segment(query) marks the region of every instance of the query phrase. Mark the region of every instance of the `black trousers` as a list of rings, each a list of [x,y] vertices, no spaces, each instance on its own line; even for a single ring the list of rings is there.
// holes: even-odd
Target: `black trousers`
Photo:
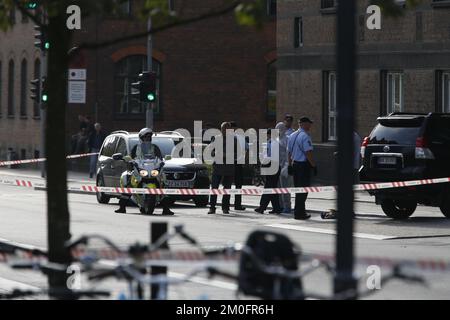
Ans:
[[[293,165],[294,175],[294,187],[306,187],[310,186],[311,182],[311,167],[309,162],[298,162],[294,161]],[[308,194],[309,193],[296,193],[295,200],[295,216],[300,216],[306,214],[305,204]]]
[[[224,189],[231,189],[231,187],[233,180],[233,176],[226,176],[214,174],[213,173],[212,178],[211,185],[212,189],[218,189],[221,183],[222,183]],[[230,207],[230,195],[224,195],[222,198],[222,209],[227,209],[227,211]],[[217,203],[217,195],[210,195],[210,206],[211,208],[215,208]]]
[[[237,164],[236,163],[235,168],[234,182],[236,189],[241,189],[243,185],[243,180],[244,168],[242,164]],[[242,205],[242,195],[235,195],[235,200],[234,207],[241,207]]]
[[[281,211],[279,194],[263,194],[260,201],[260,209],[265,210],[266,210],[270,202],[272,203],[273,210],[276,211]],[[280,168],[278,168],[277,173],[273,175],[269,175],[265,176],[265,188],[277,188],[278,186],[279,179],[280,173]]]

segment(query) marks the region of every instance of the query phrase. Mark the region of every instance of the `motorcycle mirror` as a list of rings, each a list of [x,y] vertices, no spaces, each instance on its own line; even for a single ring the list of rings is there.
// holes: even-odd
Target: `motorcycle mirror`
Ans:
[[[114,160],[118,161],[123,160],[123,155],[121,153],[117,153],[112,156],[113,160]]]
[[[165,161],[168,161],[172,159],[171,155],[166,155],[164,158]]]

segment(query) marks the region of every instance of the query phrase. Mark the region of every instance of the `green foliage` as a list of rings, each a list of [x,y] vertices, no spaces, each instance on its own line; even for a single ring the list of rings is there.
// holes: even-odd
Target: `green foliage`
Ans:
[[[378,5],[381,9],[383,14],[387,16],[398,17],[403,15],[407,11],[406,10],[414,8],[422,2],[424,0],[406,0],[405,5],[406,3],[405,8],[401,5],[397,4],[395,0],[371,0],[371,4]]]
[[[240,25],[249,26],[254,26],[258,28],[261,28],[265,19],[267,15],[267,9],[265,0],[256,0],[252,1],[248,1],[240,4],[236,7],[235,12],[235,16],[237,21]]]

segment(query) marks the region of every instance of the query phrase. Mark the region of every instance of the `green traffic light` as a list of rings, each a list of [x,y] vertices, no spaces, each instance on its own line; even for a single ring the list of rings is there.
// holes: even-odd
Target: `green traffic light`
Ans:
[[[48,95],[44,94],[42,96],[42,100],[43,102],[47,102],[48,100]]]
[[[48,50],[50,47],[50,46],[49,42],[45,42],[44,47],[44,48]]]
[[[155,95],[153,93],[149,93],[147,96],[148,101],[154,101],[155,99]]]
[[[37,2],[29,2],[27,5],[27,9],[36,9],[38,5]]]

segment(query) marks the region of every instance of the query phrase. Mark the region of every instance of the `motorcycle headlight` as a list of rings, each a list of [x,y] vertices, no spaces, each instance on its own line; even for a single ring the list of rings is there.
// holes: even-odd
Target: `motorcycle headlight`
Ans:
[[[147,177],[149,174],[150,173],[146,170],[140,170],[139,173],[141,177]]]
[[[157,177],[159,175],[159,171],[157,170],[152,170],[151,173],[152,178],[153,177]]]

